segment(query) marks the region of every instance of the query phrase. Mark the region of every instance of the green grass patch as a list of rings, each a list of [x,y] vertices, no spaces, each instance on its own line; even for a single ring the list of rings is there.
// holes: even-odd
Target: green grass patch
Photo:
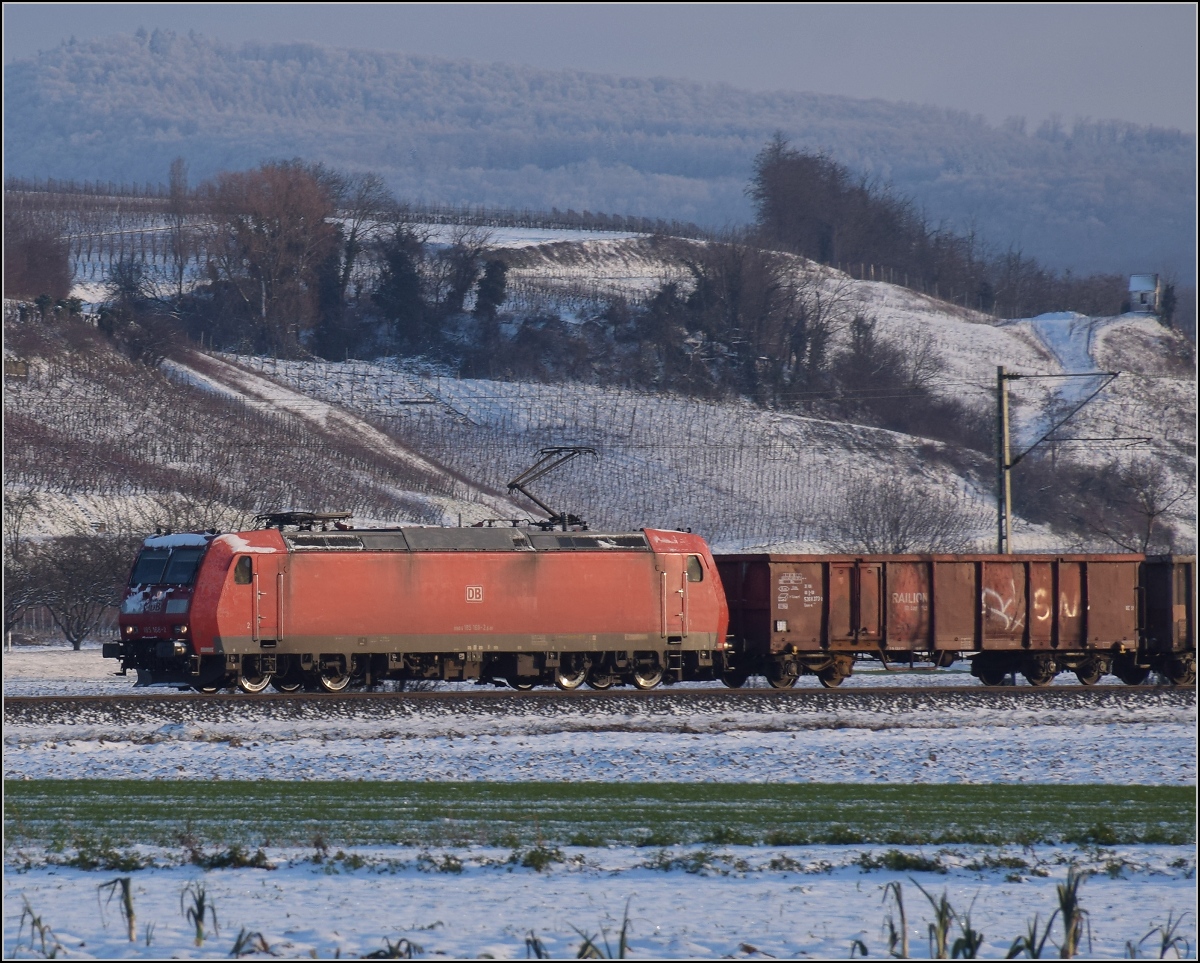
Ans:
[[[66,852],[82,848],[112,854],[132,844],[256,848],[265,845],[483,845],[509,847],[624,844],[660,847],[689,844],[1030,844],[1056,841],[1106,845],[1153,842],[1182,845],[1195,843],[1196,791],[1187,786],[991,785],[712,784],[289,782],[34,781],[5,781],[4,816],[7,847],[36,844]]]

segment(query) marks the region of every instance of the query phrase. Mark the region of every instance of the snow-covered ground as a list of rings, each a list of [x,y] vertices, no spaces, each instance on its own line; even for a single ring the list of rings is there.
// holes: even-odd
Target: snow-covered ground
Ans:
[[[129,943],[119,895],[108,903],[96,887],[121,874],[56,867],[7,872],[4,893],[4,954],[7,959],[41,957],[41,943],[21,914],[25,905],[49,929],[46,950],[61,946],[60,957],[84,959],[228,957],[239,936],[249,937],[246,953],[290,957],[360,957],[407,939],[417,957],[524,959],[532,957],[530,938],[551,958],[575,958],[587,935],[614,958],[625,919],[630,958],[846,958],[859,939],[873,956],[887,955],[887,916],[900,926],[895,902],[884,900],[889,883],[901,886],[912,957],[929,957],[927,930],[935,916],[918,883],[935,899],[945,894],[955,911],[983,936],[979,956],[1002,959],[1037,913],[1043,925],[1057,907],[1056,887],[1064,882],[1069,865],[1091,874],[1078,890],[1091,938],[1079,950],[1083,958],[1121,958],[1152,929],[1184,914],[1177,933],[1196,948],[1195,853],[1192,847],[1134,846],[1084,851],[1069,848],[920,850],[901,846],[892,850],[937,860],[947,873],[864,870],[862,855],[882,856],[881,848],[835,846],[794,849],[719,847],[714,850],[566,849],[542,872],[512,863],[510,851],[479,848],[426,852],[396,848],[355,851],[347,859],[266,847],[273,869],[150,869],[133,873],[131,891],[138,942]],[[217,916],[206,921],[204,944],[197,947],[195,929],[182,914],[194,904],[188,885],[201,885]],[[1156,934],[1142,945],[1143,954],[1157,957],[1161,940]],[[1058,923],[1045,947],[1049,956],[1063,935]],[[1015,868],[979,868],[996,858],[1014,861]]]

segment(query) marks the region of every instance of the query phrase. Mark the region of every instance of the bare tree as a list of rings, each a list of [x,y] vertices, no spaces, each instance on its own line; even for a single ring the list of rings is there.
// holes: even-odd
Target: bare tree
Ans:
[[[326,172],[321,180],[327,187],[341,221],[344,234],[341,269],[339,275],[339,289],[341,300],[345,300],[358,258],[367,242],[377,236],[388,220],[395,206],[395,199],[380,176],[371,172],[351,175]]]
[[[28,608],[38,605],[42,601],[40,586],[30,564],[28,539],[22,533],[29,519],[40,507],[40,499],[34,491],[13,491],[5,494],[3,505],[4,530],[3,535],[3,560],[4,633],[10,632]]]
[[[5,297],[28,297],[45,296],[50,302],[67,298],[70,292],[72,273],[69,257],[69,244],[64,235],[63,218],[56,212],[34,212],[8,209],[7,205],[4,214],[3,272]]]
[[[38,494],[31,490],[11,490],[5,492],[3,503],[3,545],[6,558],[11,555],[15,560],[23,555],[26,541],[23,532],[26,524],[41,507],[41,500]]]
[[[973,547],[973,525],[959,500],[939,490],[929,489],[908,478],[894,477],[884,481],[859,480],[849,484],[831,521],[828,541],[833,551],[847,553],[884,554],[922,553],[956,553],[968,551]]]
[[[101,622],[105,609],[119,605],[122,587],[133,556],[134,545],[131,539],[100,535],[72,535],[53,539],[40,546],[31,559],[31,574],[40,584],[41,600],[46,606],[55,624],[76,651]]]
[[[1107,474],[1116,478],[1116,489],[1110,496],[1102,512],[1084,518],[1091,527],[1125,550],[1140,553],[1173,551],[1175,547],[1175,532],[1169,521],[1181,503],[1192,503],[1195,493],[1192,485],[1173,482],[1170,475],[1158,461],[1138,456],[1126,465],[1110,465]]]
[[[483,229],[466,226],[457,226],[451,229],[450,243],[431,259],[427,267],[428,301],[436,315],[445,318],[463,312],[465,298],[478,279],[492,238],[491,233]]]
[[[110,272],[108,287],[109,300],[101,311],[99,326],[131,359],[155,368],[179,346],[180,336],[176,318],[165,299],[160,297],[157,286],[143,264],[130,258],[118,261]]]
[[[317,317],[317,271],[336,245],[337,231],[330,221],[335,211],[330,195],[313,174],[298,163],[274,163],[249,172],[221,174],[207,189],[207,199],[215,224],[209,253],[213,271],[236,292],[243,307],[262,329],[269,347],[276,352],[293,353],[299,345],[300,336],[312,327]]]
[[[41,583],[29,562],[28,556],[14,557],[6,551],[4,555],[3,585],[4,609],[4,631],[6,635],[15,627],[27,610],[44,602]]]
[[[191,236],[191,199],[188,187],[188,169],[183,157],[178,157],[171,163],[169,175],[169,190],[166,213],[169,237],[173,292],[176,299],[183,299],[186,267],[194,251],[194,242]]]

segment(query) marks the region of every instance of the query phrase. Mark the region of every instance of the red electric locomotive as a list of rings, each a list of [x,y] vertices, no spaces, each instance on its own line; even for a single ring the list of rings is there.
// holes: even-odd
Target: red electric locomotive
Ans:
[[[663,681],[720,676],[724,670],[728,611],[713,557],[702,537],[683,532],[648,530],[626,533],[548,530],[530,527],[354,529],[322,530],[333,516],[276,516],[276,526],[231,534],[173,534],[147,538],[133,569],[119,618],[120,641],[104,645],[104,656],[138,671],[139,684],[166,684],[212,691],[235,682],[243,691],[318,689],[333,692],[383,679],[503,680],[519,690],[551,682],[566,690],[585,684],[600,690],[624,681],[647,690]]]

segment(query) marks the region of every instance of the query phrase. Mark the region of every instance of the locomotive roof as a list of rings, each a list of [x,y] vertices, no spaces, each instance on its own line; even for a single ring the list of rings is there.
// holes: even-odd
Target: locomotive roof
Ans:
[[[282,532],[290,551],[489,552],[520,551],[650,551],[649,542],[642,532],[609,533],[593,532],[545,532],[514,528],[430,528],[415,527],[388,530],[308,531]]]

